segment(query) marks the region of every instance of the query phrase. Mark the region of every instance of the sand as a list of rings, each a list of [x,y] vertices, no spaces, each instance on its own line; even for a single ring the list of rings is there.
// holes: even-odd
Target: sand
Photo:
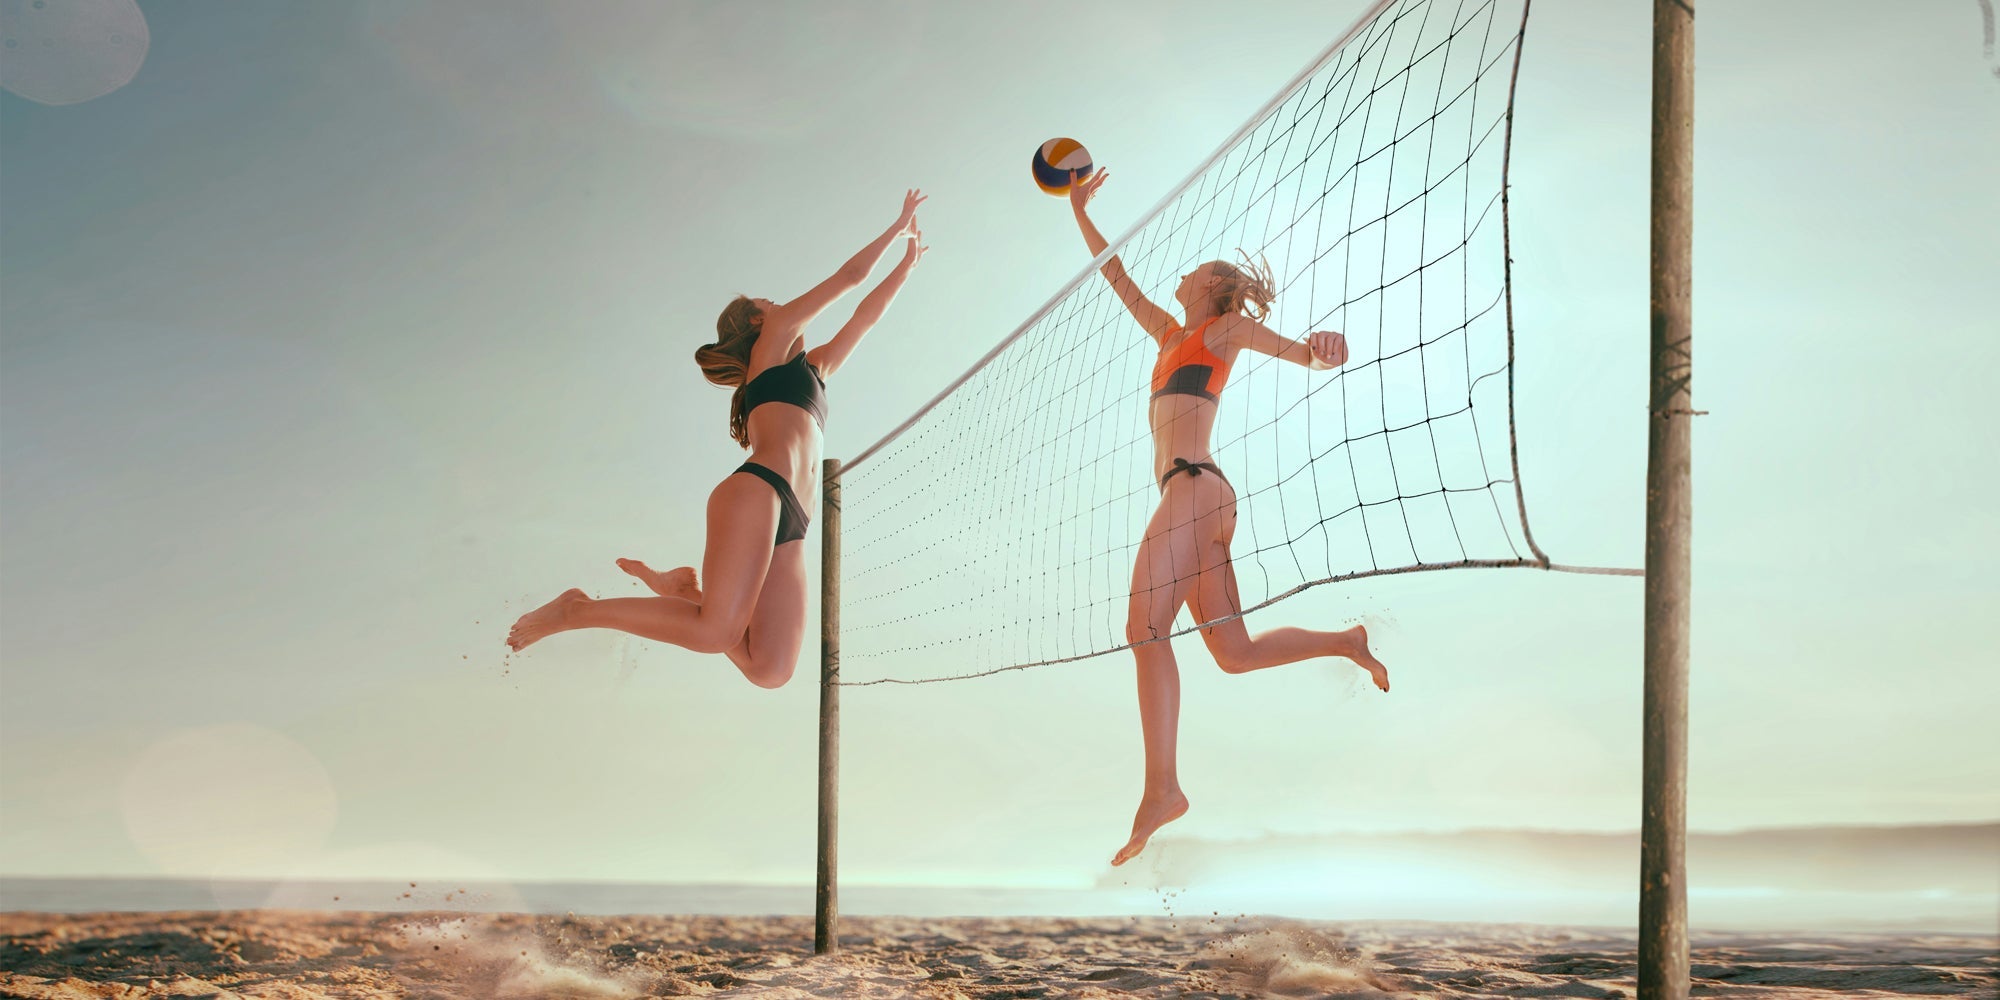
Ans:
[[[0,914],[0,996],[32,998],[468,998],[613,998],[662,996],[1007,998],[1384,996],[1634,997],[1634,942],[1629,932],[1532,926],[1401,923],[1313,923],[1246,918],[940,919],[852,917],[842,920],[842,953],[824,958],[811,955],[811,920],[802,917],[555,917],[502,914],[394,914],[240,911],[192,913]],[[1784,999],[1857,995],[1995,995],[2000,970],[1991,936],[1820,934],[1696,935],[1693,996]]]

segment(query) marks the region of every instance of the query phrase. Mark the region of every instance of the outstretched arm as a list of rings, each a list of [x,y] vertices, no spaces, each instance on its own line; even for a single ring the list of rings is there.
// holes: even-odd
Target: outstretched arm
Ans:
[[[902,213],[892,225],[848,260],[832,275],[797,298],[779,307],[778,327],[796,329],[813,319],[836,299],[857,287],[865,281],[888,247],[897,238],[907,234],[914,225],[916,208],[926,197],[917,189],[907,191]],[[773,318],[767,317],[765,321],[767,328],[772,328]]]
[[[830,377],[842,365],[862,338],[882,317],[909,275],[928,248],[923,245],[921,232],[912,221],[905,255],[877,287],[864,297],[850,320],[828,341],[808,351],[808,361],[818,369],[822,378]]]
[[[1340,367],[1349,358],[1349,349],[1343,334],[1331,331],[1316,331],[1298,340],[1288,340],[1263,324],[1246,316],[1237,315],[1231,320],[1245,338],[1243,347],[1315,370],[1327,370]]]
[[[1127,309],[1155,341],[1160,341],[1175,324],[1171,314],[1147,299],[1127,273],[1119,257],[1114,255],[1100,268],[1100,272],[1111,285]],[[1100,167],[1088,180],[1079,179],[1076,171],[1072,171],[1069,195],[1078,226],[1093,257],[1103,253],[1109,245],[1087,214],[1086,205],[1108,178],[1108,172]]]

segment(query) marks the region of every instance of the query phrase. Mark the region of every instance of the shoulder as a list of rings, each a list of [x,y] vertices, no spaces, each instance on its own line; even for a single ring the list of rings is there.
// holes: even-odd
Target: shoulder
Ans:
[[[1218,318],[1205,332],[1205,343],[1213,350],[1225,348],[1233,350],[1239,350],[1249,346],[1258,333],[1267,329],[1260,322],[1240,313],[1231,313]]]
[[[752,348],[747,374],[753,378],[772,368],[786,363],[803,345],[803,338],[794,332],[789,335],[771,336],[768,327]]]
[[[769,341],[796,341],[800,337],[804,324],[795,303],[785,303],[775,307],[766,315],[759,341],[759,348]]]
[[[1247,350],[1285,359],[1299,344],[1279,334],[1261,321],[1245,315],[1238,314],[1228,317],[1209,332],[1208,341],[1213,351],[1226,358],[1233,358],[1236,352]]]
[[[753,349],[753,354],[760,360],[770,364],[784,363],[805,348],[804,338],[795,327],[793,330],[778,330],[779,336],[771,336],[769,329],[761,337]]]

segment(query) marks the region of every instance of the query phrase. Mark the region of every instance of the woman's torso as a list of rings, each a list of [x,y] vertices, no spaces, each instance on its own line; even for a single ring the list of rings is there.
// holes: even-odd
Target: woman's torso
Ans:
[[[751,451],[747,460],[775,471],[790,483],[802,503],[810,504],[819,479],[825,383],[804,356],[802,337],[785,338],[784,353],[768,358],[753,350],[753,368],[746,381],[747,405],[751,406],[745,421]],[[817,417],[812,406],[816,402],[822,409]]]
[[[1221,335],[1221,326],[1212,319],[1187,332],[1178,326],[1166,336],[1154,369],[1155,393],[1149,404],[1149,417],[1155,448],[1155,480],[1166,474],[1179,458],[1192,463],[1211,462],[1210,444],[1218,407],[1217,397],[1238,349]]]

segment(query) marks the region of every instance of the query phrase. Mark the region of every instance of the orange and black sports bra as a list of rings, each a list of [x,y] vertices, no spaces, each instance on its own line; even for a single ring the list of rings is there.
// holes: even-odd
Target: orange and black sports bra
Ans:
[[[1152,398],[1175,394],[1193,395],[1216,401],[1228,377],[1229,365],[1205,347],[1205,331],[1220,316],[1209,319],[1183,337],[1171,348],[1162,350],[1157,359],[1152,374]],[[1176,324],[1167,332],[1169,337],[1183,328]]]

